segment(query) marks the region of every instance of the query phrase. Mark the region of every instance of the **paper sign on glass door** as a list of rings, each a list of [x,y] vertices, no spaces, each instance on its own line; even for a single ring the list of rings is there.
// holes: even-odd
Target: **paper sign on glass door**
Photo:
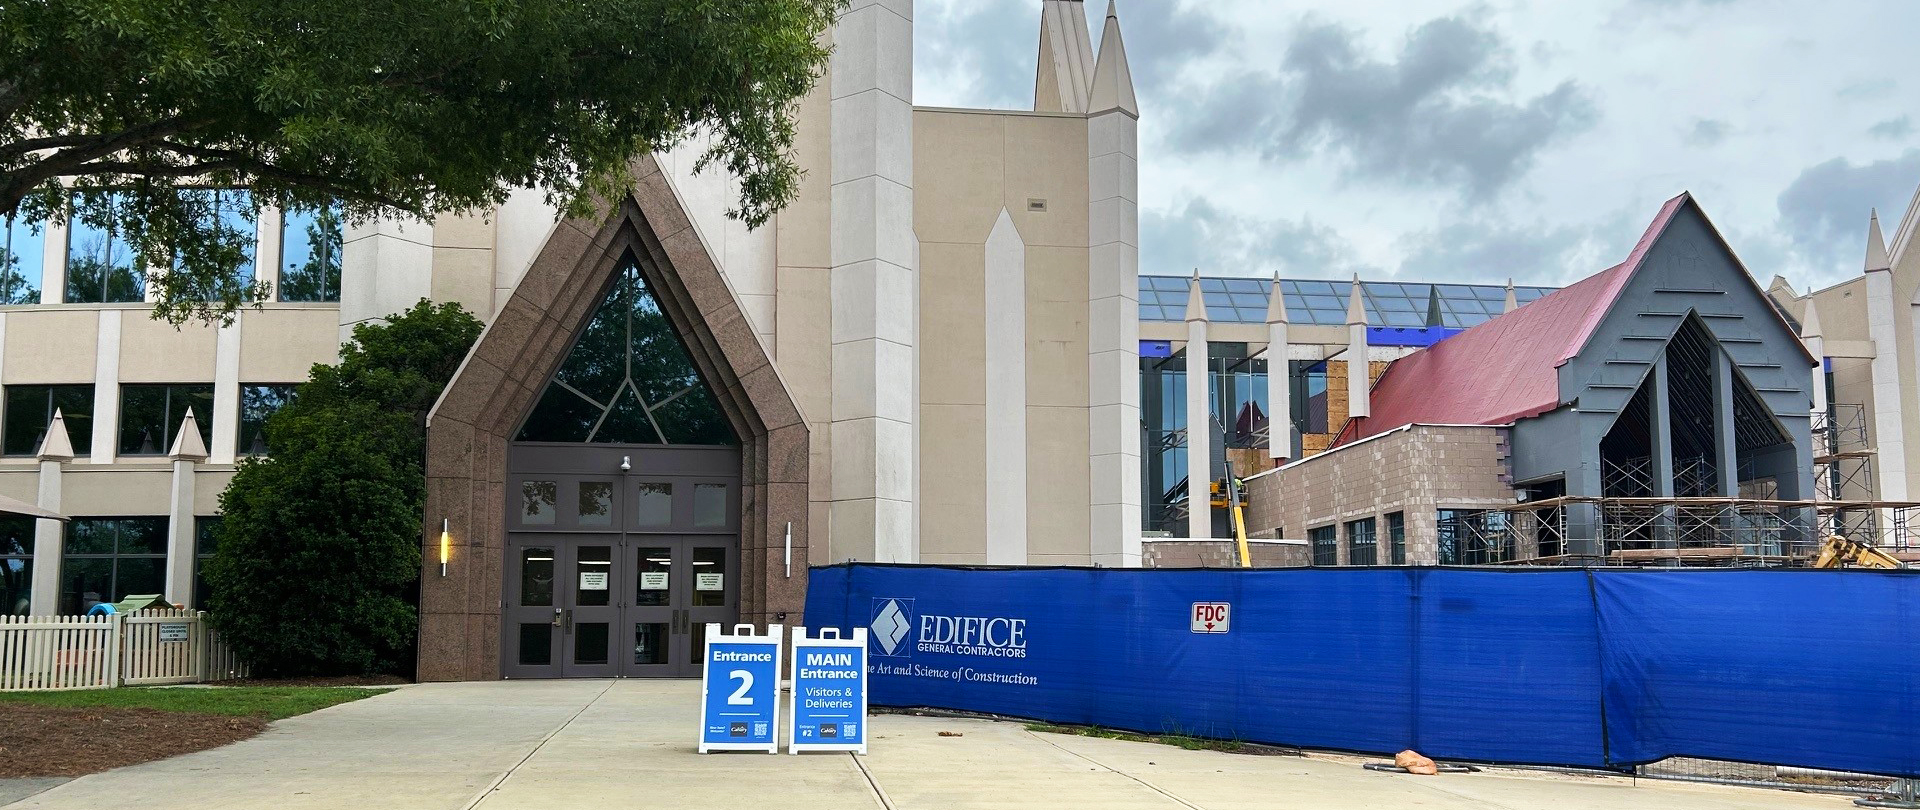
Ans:
[[[586,591],[595,590],[608,590],[608,573],[603,571],[595,572],[582,571],[580,575],[580,590]]]
[[[668,590],[668,572],[642,572],[640,576],[640,585],[642,590]]]
[[[716,573],[696,573],[696,590],[703,591],[716,591],[724,589],[724,574]]]

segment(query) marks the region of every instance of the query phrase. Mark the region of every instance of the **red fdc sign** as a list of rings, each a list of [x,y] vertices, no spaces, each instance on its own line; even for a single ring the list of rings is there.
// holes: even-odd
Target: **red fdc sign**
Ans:
[[[1191,620],[1191,629],[1192,633],[1215,634],[1228,633],[1230,621],[1230,602],[1199,602],[1192,605]]]

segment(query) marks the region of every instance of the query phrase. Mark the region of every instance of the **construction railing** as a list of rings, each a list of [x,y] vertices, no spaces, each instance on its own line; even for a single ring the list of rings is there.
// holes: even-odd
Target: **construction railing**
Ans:
[[[1920,513],[1920,502],[1799,500],[1698,497],[1656,498],[1634,497],[1600,498],[1568,496],[1479,511],[1451,533],[1462,548],[1472,552],[1457,561],[1464,564],[1521,563],[1564,565],[1670,564],[1746,566],[1803,564],[1817,556],[1824,537],[1838,535],[1900,556],[1920,553],[1913,517]]]
[[[211,628],[204,612],[188,610],[146,610],[131,614],[110,616],[0,616],[0,691],[89,689],[129,685],[194,683],[245,677],[246,669]]]

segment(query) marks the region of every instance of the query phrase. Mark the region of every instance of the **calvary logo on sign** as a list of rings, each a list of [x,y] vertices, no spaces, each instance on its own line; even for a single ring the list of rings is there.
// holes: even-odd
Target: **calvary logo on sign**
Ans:
[[[914,598],[873,598],[873,615],[869,626],[871,643],[876,656],[910,656],[912,646],[904,644],[911,632],[914,622]]]

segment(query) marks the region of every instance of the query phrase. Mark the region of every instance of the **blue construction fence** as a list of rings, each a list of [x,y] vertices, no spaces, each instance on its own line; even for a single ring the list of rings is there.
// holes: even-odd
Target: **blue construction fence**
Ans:
[[[1920,571],[1463,569],[1415,568],[1239,570],[1202,569],[996,568],[848,564],[812,569],[805,617],[811,627],[869,627],[872,704],[944,708],[1161,734],[1182,734],[1298,747],[1388,753],[1410,748],[1439,759],[1617,769],[1682,756],[1920,777]],[[1193,604],[1229,603],[1225,633],[1194,632]]]

